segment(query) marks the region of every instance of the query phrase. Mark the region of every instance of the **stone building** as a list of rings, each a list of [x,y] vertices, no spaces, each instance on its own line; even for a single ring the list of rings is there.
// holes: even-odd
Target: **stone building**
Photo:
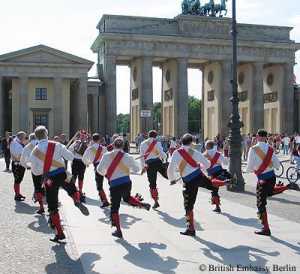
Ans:
[[[94,62],[42,45],[32,47],[5,54],[0,56],[0,136],[6,129],[15,133],[19,130],[23,130],[27,132],[32,132],[36,125],[42,124],[48,127],[51,136],[64,132],[68,135],[72,135],[75,131],[81,128],[87,128],[88,124],[88,83],[88,73]],[[91,93],[89,96],[94,96],[93,86],[96,84],[91,82]],[[93,123],[90,117],[90,126]]]
[[[231,111],[231,59],[232,51],[230,31],[231,27],[231,19],[181,15],[172,19],[138,17],[110,15],[104,15],[98,25],[99,35],[92,45],[92,49],[98,56],[98,64],[100,76],[104,83],[102,93],[103,107],[100,114],[102,118],[100,128],[110,134],[114,133],[116,128],[116,65],[128,65],[131,70],[131,104],[130,108],[131,116],[131,133],[132,139],[140,132],[146,131],[154,125],[151,113],[153,107],[152,66],[160,66],[163,76],[162,91],[162,127],[164,135],[179,136],[187,131],[188,119],[188,91],[187,68],[199,68],[202,72],[202,100],[203,104],[202,123],[204,127],[204,137],[212,137],[218,134],[227,135],[229,118]],[[283,132],[292,133],[294,129],[294,120],[294,102],[293,69],[295,62],[295,52],[300,49],[300,45],[290,39],[290,27],[271,26],[248,24],[238,24],[238,86],[240,101],[240,110],[241,118],[244,124],[243,133],[253,132],[260,128],[264,127],[271,132]]]

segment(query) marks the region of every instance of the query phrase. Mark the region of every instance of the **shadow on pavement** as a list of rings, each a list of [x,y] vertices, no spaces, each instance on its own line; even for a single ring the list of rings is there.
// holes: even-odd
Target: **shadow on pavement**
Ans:
[[[91,198],[86,196],[86,205],[95,206],[100,208],[101,203],[100,203],[99,199],[95,200],[97,199],[93,199]]]
[[[275,196],[271,197],[273,196],[267,198],[271,201],[275,201],[287,204],[300,205],[300,202],[292,201],[288,200],[284,198],[279,198]],[[248,191],[243,192],[238,194],[244,194],[252,196],[255,196],[256,198],[256,193]],[[283,194],[287,195],[289,194],[285,193]]]
[[[50,274],[82,274],[86,273],[93,274],[101,274],[98,272],[93,271],[94,266],[94,262],[99,260],[102,258],[98,254],[94,253],[83,253],[79,259],[75,260],[70,257],[67,252],[64,245],[56,245],[52,247],[52,251],[55,253],[56,262],[48,265],[45,268],[45,273]],[[85,267],[84,270],[81,261]]]
[[[185,228],[186,226],[186,219],[185,217],[177,218],[172,217],[172,216],[165,212],[159,211],[161,210],[156,210],[156,211],[163,221],[172,226],[179,228]],[[203,229],[199,223],[195,221],[195,229],[198,231],[203,231]]]
[[[34,217],[36,217],[36,220],[32,222],[28,225],[28,228],[36,232],[47,234],[49,234],[53,233],[48,225],[48,223],[47,218],[43,215],[38,215]]]
[[[261,226],[258,222],[258,219],[256,218],[242,218],[235,216],[232,215],[228,213],[222,213],[220,214],[228,218],[232,223],[242,226],[257,228],[257,229],[261,228]]]
[[[165,257],[162,257],[155,252],[154,249],[158,249],[162,250],[167,248],[166,244],[159,243],[161,244],[155,243],[139,243],[137,248],[126,241],[122,240],[117,240],[117,242],[125,248],[128,254],[123,257],[124,259],[138,267],[154,271],[165,274],[172,274],[176,273],[176,269],[178,265],[178,260],[174,258],[169,256]]]
[[[143,220],[140,218],[138,218],[134,216],[127,214],[121,213],[120,215],[120,219],[121,227],[125,229],[129,229],[130,227],[131,226],[137,222]],[[103,212],[105,215],[105,217],[98,219],[102,223],[110,225],[111,224],[110,215],[110,209],[106,208],[103,211]]]
[[[15,205],[15,212],[21,214],[26,214],[33,215],[35,212],[37,208],[38,207],[34,207],[29,205],[25,202],[16,202]]]
[[[231,248],[226,248],[209,241],[202,239],[198,237],[195,237],[196,241],[207,247],[201,249],[206,257],[215,261],[223,265],[227,265],[227,266],[231,265],[235,266],[239,264],[243,266],[248,266],[250,265],[262,268],[265,268],[268,262],[265,256],[270,256],[274,257],[280,255],[279,251],[271,252],[267,252],[260,249],[249,246],[241,245]],[[257,273],[261,273],[261,271],[257,271]]]
[[[280,239],[274,236],[271,236],[271,239],[275,242],[285,246],[293,250],[298,254],[300,254],[300,244],[299,242],[297,247],[297,245],[294,245],[286,241]]]

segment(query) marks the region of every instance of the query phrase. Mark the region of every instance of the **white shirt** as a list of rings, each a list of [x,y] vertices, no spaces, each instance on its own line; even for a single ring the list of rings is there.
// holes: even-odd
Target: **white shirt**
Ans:
[[[183,159],[180,153],[179,153],[177,149],[173,154],[167,170],[169,180],[172,181],[176,180],[178,177],[178,169],[180,164]],[[184,148],[190,155],[189,150],[192,150],[193,152],[192,158],[198,163],[202,164],[202,166],[206,169],[210,167],[210,162],[203,156],[201,152],[199,152],[196,150],[191,148],[191,146],[183,146],[180,148]],[[182,175],[181,173],[181,177],[185,177],[194,172],[200,168],[195,168],[187,164],[184,169]]]
[[[220,155],[218,159],[218,160],[215,165],[212,166],[212,168],[217,166],[219,165],[223,166],[221,165],[228,165],[228,159],[223,156],[222,153],[218,152],[217,149],[213,148],[214,149],[206,150],[206,151],[210,158],[213,158],[217,152],[221,154]]]
[[[48,145],[48,139],[43,139],[38,142],[38,143],[33,150],[30,156],[31,168],[32,173],[37,176],[39,175],[43,175],[43,172],[44,162],[37,158],[34,154],[35,151],[38,150],[43,153],[46,154],[47,149]],[[53,159],[54,160],[60,163],[61,163],[63,167],[65,164],[63,159],[67,160],[72,161],[74,157],[71,151],[68,150],[65,146],[60,143],[55,142],[55,148],[54,152]],[[54,167],[52,165],[49,171],[52,171],[57,169],[57,167]]]
[[[100,175],[105,176],[109,167],[119,151],[123,151],[119,149],[114,149],[113,151],[105,153],[102,158],[98,166],[97,167],[97,171]],[[140,170],[140,166],[139,166],[137,161],[131,156],[127,153],[124,153],[122,160],[121,160],[124,165],[129,168],[129,171],[135,172],[139,172]],[[127,174],[121,169],[119,164],[119,166],[114,171],[110,180],[114,180],[122,177],[129,176],[129,174]]]
[[[259,147],[264,153],[266,155],[269,148],[269,146],[267,143],[263,142],[258,142],[256,145],[250,148],[248,158],[246,171],[249,172],[253,172],[257,170],[258,170],[262,163],[262,161],[256,153],[255,150],[256,147]],[[272,160],[272,167],[267,167],[263,174],[273,170],[276,169],[280,168],[280,162],[275,153],[273,153]]]
[[[93,143],[92,145],[87,148],[82,158],[83,163],[87,166],[92,163],[94,163],[95,157],[99,146],[103,147],[99,158],[96,162],[97,163],[99,163],[101,160],[103,156],[107,151],[106,147],[102,146],[102,145],[97,143]]]
[[[296,144],[300,144],[300,136],[298,134],[295,138],[295,140]]]
[[[177,146],[177,145],[176,141],[172,140],[170,142],[170,148],[176,148]]]
[[[167,157],[166,153],[164,151],[162,146],[160,142],[157,142],[150,154],[147,157],[146,161],[148,160],[155,159],[159,158],[164,161]],[[148,138],[148,139],[142,142],[140,146],[141,163],[144,168],[145,165],[145,161],[144,156],[149,146],[155,139],[153,138]],[[158,153],[158,155],[154,152],[157,151]]]
[[[75,153],[75,146],[79,144],[78,143],[81,141],[77,140],[69,147],[69,149],[73,154],[75,159],[80,159],[81,161],[83,156],[82,155],[77,153],[76,151]]]
[[[284,145],[289,145],[290,141],[290,138],[288,137],[284,137],[283,139]]]
[[[29,166],[28,164],[30,161],[30,156],[32,151],[37,143],[37,140],[33,140],[31,141],[25,146],[21,155],[20,162],[23,167],[27,168]]]
[[[13,161],[20,161],[20,158],[23,151],[24,147],[21,143],[21,142],[16,136],[10,144],[10,151],[12,158]]]

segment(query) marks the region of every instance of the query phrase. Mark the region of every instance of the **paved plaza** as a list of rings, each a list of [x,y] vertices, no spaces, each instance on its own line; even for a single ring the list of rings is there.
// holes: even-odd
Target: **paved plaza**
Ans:
[[[179,273],[229,273],[251,273],[300,273],[300,241],[299,237],[300,225],[300,192],[290,190],[279,196],[272,198],[269,203],[270,221],[273,237],[258,237],[252,232],[261,227],[256,218],[255,179],[252,175],[245,174],[246,182],[246,192],[242,194],[234,193],[221,189],[223,214],[212,213],[212,207],[209,203],[211,193],[200,189],[195,209],[197,237],[191,238],[182,236],[178,233],[185,229],[185,224],[181,183],[171,187],[168,181],[160,177],[158,184],[161,206],[158,210],[148,212],[122,204],[120,212],[124,240],[117,240],[111,237],[111,229],[108,209],[102,210],[97,196],[92,166],[87,170],[84,188],[87,196],[87,205],[90,211],[90,216],[82,216],[72,201],[62,190],[60,196],[62,218],[67,237],[66,245],[55,244],[49,241],[52,231],[48,228],[46,217],[35,215],[36,207],[31,200],[33,190],[30,172],[27,171],[22,187],[27,198],[25,202],[15,204],[12,189],[13,184],[12,175],[4,172],[0,173],[1,192],[0,197],[0,225],[1,231],[0,274],[57,274],[102,273],[106,274]],[[133,194],[139,191],[144,197],[146,202],[150,200],[146,176],[133,176]],[[0,159],[0,170],[4,170],[4,163]]]

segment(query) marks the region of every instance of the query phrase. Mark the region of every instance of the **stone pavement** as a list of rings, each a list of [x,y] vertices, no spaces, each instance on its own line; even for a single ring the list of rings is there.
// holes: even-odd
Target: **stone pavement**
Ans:
[[[47,228],[44,218],[35,216],[30,198],[16,209],[10,193],[12,178],[6,173],[0,173],[0,181],[3,186],[1,193],[1,213],[1,242],[4,247],[1,251],[0,273],[6,274],[11,273],[25,274],[38,273],[94,273],[115,274],[167,273],[237,273],[237,264],[250,269],[238,273],[268,273],[266,268],[270,269],[269,273],[278,273],[272,269],[278,265],[283,267],[287,264],[286,270],[279,273],[300,273],[300,241],[299,237],[300,223],[298,219],[293,220],[289,217],[291,211],[298,210],[299,204],[294,208],[294,202],[299,202],[300,193],[293,191],[273,198],[269,203],[271,212],[270,223],[273,234],[272,238],[255,236],[253,231],[260,228],[256,215],[254,189],[249,182],[253,179],[247,175],[247,194],[230,193],[225,190],[220,191],[224,197],[222,201],[223,213],[219,215],[213,212],[209,203],[210,193],[200,189],[195,209],[195,217],[197,224],[197,238],[182,237],[179,232],[185,229],[185,225],[182,196],[182,185],[169,186],[169,182],[160,177],[159,184],[161,207],[156,211],[152,210],[148,212],[122,204],[120,209],[124,240],[117,240],[111,237],[111,227],[109,221],[109,210],[100,209],[93,176],[93,169],[88,168],[84,189],[87,195],[87,205],[90,211],[90,217],[82,216],[69,197],[62,190],[60,197],[64,226],[67,233],[67,245],[57,245],[48,241],[51,231]],[[146,201],[150,201],[146,176],[133,176],[133,194],[140,192]],[[24,185],[28,198],[32,190],[30,175],[28,172]],[[278,214],[276,207],[283,209]],[[15,256],[17,264],[12,261]],[[109,189],[105,181],[105,189]],[[208,271],[214,267],[215,271]]]

